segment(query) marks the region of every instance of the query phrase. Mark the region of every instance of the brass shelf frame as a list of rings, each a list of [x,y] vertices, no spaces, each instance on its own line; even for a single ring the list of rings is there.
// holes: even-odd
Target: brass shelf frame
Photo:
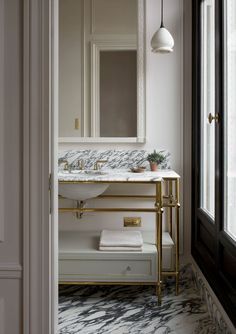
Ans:
[[[91,184],[97,183],[120,184],[147,184],[155,186],[155,195],[101,195],[97,197],[100,199],[116,199],[120,198],[133,199],[143,199],[154,200],[154,208],[74,208],[59,208],[59,213],[73,213],[96,212],[138,212],[155,213],[156,240],[157,256],[157,282],[85,282],[81,281],[77,282],[71,281],[62,281],[58,283],[63,284],[92,285],[155,285],[159,306],[161,303],[162,276],[174,276],[176,284],[176,296],[179,292],[179,234],[180,212],[180,177],[174,178],[161,178],[151,182],[147,181],[59,181],[59,183],[65,183],[76,184],[80,183]],[[168,218],[168,230],[173,240],[173,210],[175,210],[175,240],[174,242],[175,246],[175,270],[169,271],[162,271],[162,225],[164,208],[167,208]],[[163,195],[163,189],[165,185],[167,195]]]

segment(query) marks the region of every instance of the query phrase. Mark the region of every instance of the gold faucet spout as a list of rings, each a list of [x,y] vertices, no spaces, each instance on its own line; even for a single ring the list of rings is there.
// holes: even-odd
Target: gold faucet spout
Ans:
[[[85,163],[83,159],[78,160],[78,164],[77,162],[78,167],[80,170],[84,170],[85,166]]]
[[[66,170],[69,170],[69,164],[67,160],[66,159],[62,159],[61,161],[60,159],[59,165],[64,164],[64,168],[62,169]]]

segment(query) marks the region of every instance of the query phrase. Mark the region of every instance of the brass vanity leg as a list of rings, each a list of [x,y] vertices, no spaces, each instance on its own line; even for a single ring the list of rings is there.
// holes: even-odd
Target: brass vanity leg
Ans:
[[[155,202],[156,210],[156,237],[157,257],[157,281],[156,292],[158,299],[158,304],[161,305],[161,300],[162,294],[161,296],[162,280],[162,215],[163,211],[162,204],[162,182],[157,182],[156,185],[156,204]]]
[[[177,200],[176,207],[176,229],[175,244],[176,248],[175,246],[176,255],[175,253],[176,258],[175,262],[176,268],[175,267],[176,275],[176,295],[178,295],[179,291],[179,230],[180,214],[180,210],[179,187],[179,179],[176,179],[175,183],[176,195],[176,202]]]
[[[170,234],[170,235],[172,239],[172,225],[173,219],[172,212],[172,208],[170,205],[168,212],[168,221],[169,223],[168,230]],[[172,181],[171,179],[168,183],[168,191],[169,203],[172,204],[173,202],[173,188]]]

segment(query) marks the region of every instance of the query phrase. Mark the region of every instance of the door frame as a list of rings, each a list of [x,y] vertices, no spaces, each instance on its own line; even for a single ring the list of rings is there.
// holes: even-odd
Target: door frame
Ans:
[[[57,211],[57,176],[55,172],[57,168],[57,85],[58,80],[56,52],[57,48],[57,30],[52,28],[56,26],[57,0],[23,0],[23,7],[23,90],[23,163],[23,275],[23,334],[57,334],[57,302],[58,296],[57,292],[58,234]],[[49,191],[49,177],[51,173],[51,191]]]

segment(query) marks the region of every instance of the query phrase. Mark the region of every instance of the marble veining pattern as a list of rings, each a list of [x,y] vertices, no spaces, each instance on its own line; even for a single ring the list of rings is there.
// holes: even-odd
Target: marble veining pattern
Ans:
[[[107,160],[105,167],[109,169],[117,168],[121,169],[129,169],[133,167],[142,166],[149,168],[149,164],[146,159],[149,151],[143,150],[70,150],[68,151],[64,151],[59,153],[59,162],[62,160],[67,160],[70,166],[75,167],[78,165],[79,160],[83,159],[85,164],[85,169],[93,169],[94,165],[97,160]],[[163,152],[168,157],[166,162],[160,165],[160,168],[165,169],[170,169],[170,161],[169,163],[170,154],[166,151]]]
[[[166,334],[170,333],[189,334],[205,334],[228,333],[220,330],[212,321],[207,311],[207,308],[202,299],[195,283],[194,276],[190,265],[186,265],[181,271],[180,282],[180,294],[175,296],[173,279],[167,280],[163,293],[163,301],[161,306],[158,306],[156,297],[154,287],[150,286],[87,286],[82,287],[78,286],[60,286],[59,309],[59,334],[73,334],[77,333],[86,334],[127,334]]]
[[[213,298],[205,284],[203,279],[196,269],[195,271],[194,269],[194,274],[196,283],[201,296],[205,302],[206,303],[208,312],[212,320],[216,325],[217,323],[218,333],[230,334],[232,333],[230,329],[218,308],[215,303]]]
[[[112,169],[108,170],[103,170],[100,172],[94,173],[92,171],[87,173],[83,171],[73,171],[69,172],[65,171],[59,171],[58,176],[58,180],[61,181],[101,181],[106,182],[113,181],[111,182],[117,181],[134,182],[139,181],[152,182],[156,181],[161,180],[163,176],[168,177],[174,177],[178,176],[174,171],[160,172],[151,172],[135,173],[125,170],[119,170]],[[102,173],[98,175],[97,173]]]

